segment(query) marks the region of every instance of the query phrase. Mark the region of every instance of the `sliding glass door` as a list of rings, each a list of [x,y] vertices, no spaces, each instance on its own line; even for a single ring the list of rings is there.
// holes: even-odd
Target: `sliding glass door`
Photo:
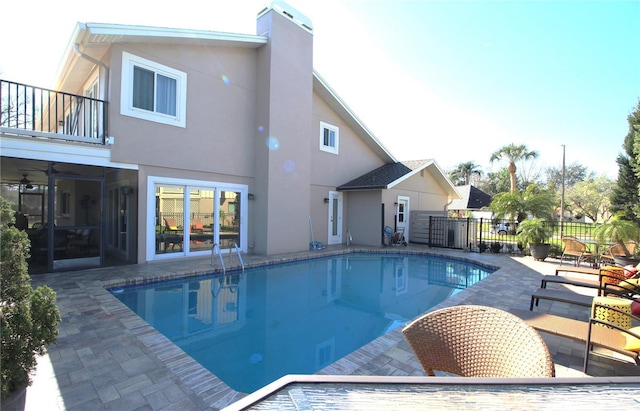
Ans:
[[[153,196],[149,201],[153,203],[147,206],[153,209],[151,225],[148,232],[152,233],[153,243],[152,255],[148,252],[148,259],[156,259],[178,254],[187,255],[209,254],[214,244],[218,244],[222,251],[235,245],[246,252],[246,245],[242,243],[243,237],[242,233],[246,228],[242,221],[243,211],[241,198],[246,198],[247,190],[245,186],[206,182],[165,179],[151,179]],[[146,250],[151,250],[150,243]]]

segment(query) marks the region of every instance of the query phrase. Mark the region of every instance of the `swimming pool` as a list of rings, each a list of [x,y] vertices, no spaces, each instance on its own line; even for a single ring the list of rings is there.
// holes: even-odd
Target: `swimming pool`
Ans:
[[[292,263],[253,268],[246,271],[188,278],[108,290],[116,297],[237,392],[252,392],[286,374],[312,374],[425,311],[490,274],[492,269],[462,261],[431,256],[362,253],[319,258]]]

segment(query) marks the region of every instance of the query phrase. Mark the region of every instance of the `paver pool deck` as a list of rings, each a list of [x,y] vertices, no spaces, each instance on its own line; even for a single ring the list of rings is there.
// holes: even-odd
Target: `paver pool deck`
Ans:
[[[46,355],[39,358],[33,385],[27,389],[26,410],[190,410],[221,409],[241,399],[245,394],[234,391],[178,348],[110,294],[106,287],[203,274],[219,269],[219,261],[212,267],[211,258],[202,258],[36,275],[31,276],[34,285],[47,284],[55,290],[62,318],[57,344],[49,347]],[[434,308],[463,304],[481,304],[503,309],[518,308],[527,310],[531,295],[540,285],[540,275],[553,274],[559,260],[534,261],[531,257],[516,257],[486,253],[481,254],[445,249],[431,249],[425,246],[411,245],[407,247],[372,248],[368,247],[329,247],[325,249],[274,256],[243,255],[245,266],[249,267],[271,262],[293,261],[319,255],[357,251],[406,252],[448,256],[499,268],[496,272],[469,288],[461,291]],[[398,328],[321,370],[318,374],[399,376],[419,376],[425,374]],[[564,338],[543,334],[556,364],[556,377],[589,377],[581,373],[584,355],[584,345]],[[592,376],[640,376],[640,368],[623,356],[618,360],[605,356],[591,355],[588,372]],[[542,300],[535,310],[587,321],[589,311],[586,307]],[[595,290],[572,288],[576,293],[591,294]]]

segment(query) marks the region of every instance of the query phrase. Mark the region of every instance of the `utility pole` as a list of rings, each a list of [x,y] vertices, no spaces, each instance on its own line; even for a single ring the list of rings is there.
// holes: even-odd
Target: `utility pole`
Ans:
[[[564,222],[565,200],[565,146],[566,145],[562,144],[562,171],[561,198],[561,202],[560,225],[560,236],[562,240],[564,233]]]

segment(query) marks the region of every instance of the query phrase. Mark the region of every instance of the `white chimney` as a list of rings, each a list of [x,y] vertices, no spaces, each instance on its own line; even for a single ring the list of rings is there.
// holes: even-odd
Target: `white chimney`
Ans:
[[[259,18],[271,10],[275,11],[280,14],[286,17],[296,24],[304,29],[308,32],[312,34],[313,32],[312,21],[294,8],[285,2],[280,0],[274,0],[259,13],[257,17]]]

